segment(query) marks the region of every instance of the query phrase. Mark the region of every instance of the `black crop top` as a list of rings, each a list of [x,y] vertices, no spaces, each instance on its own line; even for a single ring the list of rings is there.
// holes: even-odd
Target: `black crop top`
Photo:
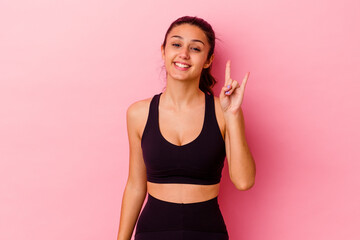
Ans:
[[[222,176],[222,171],[226,154],[224,141],[216,119],[214,101],[214,96],[205,93],[205,116],[201,132],[196,139],[186,144],[179,146],[168,142],[162,135],[159,128],[158,112],[159,100],[161,93],[154,95],[150,103],[148,118],[144,130],[141,141],[144,161],[146,166],[147,178],[148,182],[161,183],[181,183],[209,185],[219,183]]]

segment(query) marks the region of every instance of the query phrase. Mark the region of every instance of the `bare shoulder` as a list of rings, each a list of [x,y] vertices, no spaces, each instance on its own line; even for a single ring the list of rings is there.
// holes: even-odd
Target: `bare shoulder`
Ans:
[[[145,127],[148,116],[150,103],[152,98],[153,97],[149,97],[149,98],[139,100],[130,104],[127,110],[127,122],[129,130],[135,131],[140,138],[142,135],[143,130]]]
[[[221,108],[220,101],[219,97],[218,97],[214,95],[215,112],[218,124],[222,134],[222,135],[224,139],[225,134],[225,130],[226,126],[225,125],[225,121],[222,109]]]

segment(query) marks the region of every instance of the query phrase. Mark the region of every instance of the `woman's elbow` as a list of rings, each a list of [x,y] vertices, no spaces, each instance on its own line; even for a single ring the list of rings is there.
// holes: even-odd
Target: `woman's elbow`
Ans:
[[[253,181],[245,183],[239,182],[233,182],[233,183],[237,190],[244,191],[248,190],[254,186],[255,182],[254,179]]]

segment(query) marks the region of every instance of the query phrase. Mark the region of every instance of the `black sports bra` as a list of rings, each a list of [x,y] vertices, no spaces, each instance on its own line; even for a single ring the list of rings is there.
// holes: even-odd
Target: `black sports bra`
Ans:
[[[168,142],[162,135],[159,128],[158,107],[161,93],[154,95],[150,103],[148,117],[141,140],[141,144],[144,161],[146,166],[147,178],[148,182],[161,183],[181,183],[209,185],[219,183],[222,175],[222,171],[224,164],[224,159],[226,155],[225,144],[217,122],[215,113],[214,96],[204,93],[205,97],[205,115],[201,132],[196,139],[186,144],[179,146]]]

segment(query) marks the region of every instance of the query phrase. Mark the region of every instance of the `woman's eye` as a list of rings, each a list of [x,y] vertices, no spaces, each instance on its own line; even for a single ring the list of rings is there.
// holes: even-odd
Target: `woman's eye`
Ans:
[[[195,47],[191,48],[195,51],[200,52],[200,49]]]
[[[172,46],[179,47],[180,45],[181,44],[173,43]]]

